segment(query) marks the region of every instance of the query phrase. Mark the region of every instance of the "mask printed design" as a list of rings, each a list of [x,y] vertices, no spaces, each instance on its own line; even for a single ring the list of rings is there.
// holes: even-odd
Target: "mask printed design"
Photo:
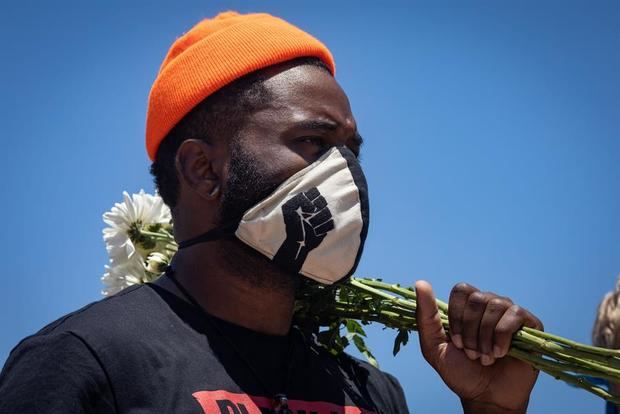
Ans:
[[[334,222],[326,201],[317,188],[314,187],[305,192],[301,192],[287,201],[282,207],[286,233],[286,238],[275,255],[273,261],[295,273],[299,273],[310,251],[318,247],[328,232],[334,229]]]

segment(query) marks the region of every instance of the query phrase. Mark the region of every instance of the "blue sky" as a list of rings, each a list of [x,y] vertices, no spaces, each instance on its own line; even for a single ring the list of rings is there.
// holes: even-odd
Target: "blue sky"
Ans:
[[[588,343],[597,304],[620,273],[620,53],[620,3],[612,1],[426,2],[220,2],[57,2],[0,2],[0,95],[2,194],[3,299],[0,305],[0,361],[4,361],[11,348],[22,338],[64,314],[99,298],[106,253],[101,237],[101,215],[120,199],[122,191],[153,190],[144,145],[144,126],[147,95],[159,65],[172,41],[196,22],[224,10],[266,11],[291,21],[320,38],[335,54],[338,80],[348,94],[364,140],[363,165],[369,182],[372,213],[368,243],[358,273],[408,284],[422,277],[433,283],[439,297],[447,298],[453,284],[462,280],[510,297],[539,315],[548,331]],[[369,340],[384,370],[395,374],[403,385],[411,410],[416,413],[459,412],[460,404],[422,358],[414,340],[395,358],[391,356],[393,333],[373,327]],[[568,413],[603,412],[603,401],[541,375],[531,400],[529,413]]]

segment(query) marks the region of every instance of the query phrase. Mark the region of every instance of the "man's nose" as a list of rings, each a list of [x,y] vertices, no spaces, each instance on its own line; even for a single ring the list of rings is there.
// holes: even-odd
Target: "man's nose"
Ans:
[[[347,145],[351,139],[356,135],[357,131],[357,127],[355,121],[351,118],[347,118],[342,122],[341,122],[333,135],[331,144],[334,146],[340,146]]]

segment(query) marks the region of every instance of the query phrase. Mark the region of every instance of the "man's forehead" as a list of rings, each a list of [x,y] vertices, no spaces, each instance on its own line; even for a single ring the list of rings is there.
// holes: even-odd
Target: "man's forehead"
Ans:
[[[324,104],[321,102],[308,100],[304,100],[286,105],[281,102],[278,104],[269,104],[262,108],[252,113],[248,118],[251,124],[259,125],[271,129],[293,129],[307,131],[311,131],[332,132],[342,128],[346,128],[352,130],[357,130],[356,122],[349,109],[345,110],[334,105]]]
[[[269,95],[269,100],[256,112],[257,118],[268,117],[272,114],[277,113],[291,123],[297,123],[316,127],[320,126],[326,129],[334,129],[343,124],[349,125],[354,122],[348,98],[336,81],[327,71],[319,67],[308,65],[299,65],[269,74],[263,84]]]
[[[333,76],[326,70],[318,66],[304,64],[290,67],[285,66],[281,69],[267,74],[263,83],[275,99],[292,100],[301,100],[305,98],[309,98],[318,99],[322,98],[339,101],[345,100],[348,105],[348,100],[346,95]],[[295,95],[300,92],[304,92],[306,95]]]

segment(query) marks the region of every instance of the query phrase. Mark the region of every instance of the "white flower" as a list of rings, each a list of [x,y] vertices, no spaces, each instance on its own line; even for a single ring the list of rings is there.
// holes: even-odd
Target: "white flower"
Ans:
[[[135,284],[144,283],[150,281],[144,266],[140,260],[133,260],[120,264],[113,265],[111,264],[105,266],[106,271],[101,279],[105,287],[102,292],[106,296],[112,295],[117,293],[125,288]]]
[[[112,261],[116,261],[122,263],[133,256],[136,252],[136,249],[129,237],[129,231],[132,225],[137,223],[141,225],[144,224],[169,223],[171,219],[170,210],[164,203],[160,196],[145,193],[143,189],[138,194],[134,194],[130,197],[127,191],[123,192],[124,199],[124,203],[116,203],[114,207],[103,215],[103,221],[111,227],[103,229],[103,237],[106,244],[106,248]]]
[[[148,257],[146,261],[146,269],[149,273],[156,274],[161,274],[170,263],[171,259],[171,256],[165,253],[172,253],[170,252],[163,253],[161,252],[152,252]]]
[[[148,253],[142,247],[134,245],[130,237],[130,231],[141,228],[145,225],[156,224],[168,224],[171,220],[170,210],[164,203],[162,198],[158,195],[152,195],[140,190],[140,192],[131,196],[127,192],[123,192],[124,201],[116,204],[111,210],[103,215],[103,221],[109,226],[103,230],[103,237],[110,260],[102,280],[107,287],[104,291],[104,295],[111,295],[132,284],[150,281],[145,268],[145,260]]]

